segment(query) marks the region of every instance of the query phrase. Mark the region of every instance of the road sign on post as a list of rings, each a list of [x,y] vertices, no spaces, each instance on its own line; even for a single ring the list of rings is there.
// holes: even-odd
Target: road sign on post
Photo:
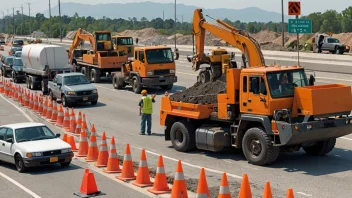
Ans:
[[[301,7],[300,2],[288,2],[289,6],[288,4],[288,13],[289,15],[293,15],[296,16],[301,15]]]
[[[288,32],[294,34],[311,34],[312,32],[312,20],[310,19],[289,19],[288,28]]]

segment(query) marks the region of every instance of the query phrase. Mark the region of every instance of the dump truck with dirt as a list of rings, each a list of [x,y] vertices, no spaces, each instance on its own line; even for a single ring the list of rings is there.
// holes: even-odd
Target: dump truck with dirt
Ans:
[[[352,119],[350,115],[352,108],[352,99],[351,86],[340,84],[314,85],[314,81],[308,79],[303,66],[259,66],[248,68],[225,68],[223,78],[205,83],[198,83],[182,92],[164,96],[161,100],[160,125],[164,126],[165,141],[171,140],[173,146],[177,151],[184,152],[197,148],[217,152],[230,147],[241,148],[248,162],[255,165],[266,165],[276,161],[281,151],[291,152],[298,151],[301,147],[309,155],[324,155],[332,151],[336,142],[336,138],[352,133]],[[192,24],[201,24],[199,20]],[[196,10],[195,15],[199,14],[199,10]]]

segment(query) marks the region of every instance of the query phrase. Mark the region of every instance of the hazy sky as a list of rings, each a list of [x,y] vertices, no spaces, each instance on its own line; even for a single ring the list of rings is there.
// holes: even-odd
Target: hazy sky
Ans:
[[[258,7],[265,10],[277,12],[281,13],[281,0],[215,0],[177,0],[177,3],[182,3],[187,5],[191,5],[206,8],[230,8],[237,9],[249,7]],[[352,0],[301,0],[302,10],[302,14],[308,14],[312,12],[322,12],[328,9],[333,9],[339,12],[352,5]],[[31,2],[31,13],[35,13],[44,11],[48,8],[49,0],[0,0],[0,15],[2,18],[2,10],[6,16],[8,8],[11,15],[12,13],[12,8],[16,7],[15,9],[21,10],[20,9],[22,3],[24,8],[24,13],[28,14],[28,3]],[[61,0],[61,2],[71,2],[91,4],[104,3],[119,3],[140,2],[145,0]],[[174,3],[174,0],[150,0],[148,1],[163,3]],[[284,12],[287,13],[288,1],[290,0],[284,0]],[[51,0],[51,6],[53,7],[58,4],[58,0]]]

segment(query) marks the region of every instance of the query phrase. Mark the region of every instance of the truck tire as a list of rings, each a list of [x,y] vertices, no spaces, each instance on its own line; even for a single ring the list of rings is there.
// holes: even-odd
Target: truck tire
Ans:
[[[113,85],[115,89],[122,89],[126,86],[124,80],[124,78],[122,74],[115,74],[113,77]]]
[[[100,81],[100,71],[96,69],[91,69],[90,76],[91,81],[95,83],[101,82]]]
[[[175,122],[172,126],[170,132],[171,141],[173,146],[177,151],[184,152],[189,151],[195,148],[196,148],[195,135],[195,127],[190,123],[184,120],[180,120],[182,121]]]
[[[245,156],[248,162],[254,165],[260,165],[258,166],[266,165],[272,163],[277,160],[277,159],[279,155],[280,151],[279,147],[275,147],[273,146],[270,138],[265,132],[262,128],[260,128],[255,127],[247,130],[243,138],[242,145],[242,149]]]
[[[331,138],[331,139],[323,141],[317,142],[313,145],[308,147],[303,147],[303,150],[308,154],[314,156],[322,156],[327,154],[333,150],[335,146],[336,142],[336,138]]]
[[[210,81],[210,74],[206,69],[205,71],[201,71],[199,74],[199,80],[202,84],[206,83]]]
[[[65,95],[62,95],[61,98],[61,100],[63,107],[69,107],[70,105],[67,101]]]
[[[161,85],[160,87],[165,90],[171,90],[173,88],[173,84],[168,84],[170,85]]]
[[[41,90],[43,94],[46,94],[48,91],[48,84],[49,83],[45,82],[44,78],[41,82]]]
[[[89,79],[89,76],[87,76],[87,71],[86,67],[83,67],[82,65],[80,72]]]
[[[136,77],[134,77],[132,82],[132,86],[133,90],[136,94],[140,94],[142,90],[142,86]]]

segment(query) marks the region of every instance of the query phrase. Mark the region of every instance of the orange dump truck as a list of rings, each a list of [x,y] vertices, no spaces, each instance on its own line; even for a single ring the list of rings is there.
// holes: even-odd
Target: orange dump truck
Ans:
[[[280,151],[297,151],[302,147],[305,152],[311,155],[324,155],[333,150],[337,138],[352,133],[352,119],[350,115],[352,108],[352,101],[351,86],[341,84],[309,85],[308,80],[303,67],[295,66],[263,66],[243,69],[232,68],[226,69],[226,92],[217,95],[217,101],[213,104],[195,104],[184,102],[171,101],[172,96],[164,96],[161,101],[160,124],[165,127],[165,140],[171,140],[173,147],[178,151],[185,152],[196,148],[216,152],[228,147],[242,148],[244,155],[249,162],[256,165],[264,165],[272,163],[278,158]]]

